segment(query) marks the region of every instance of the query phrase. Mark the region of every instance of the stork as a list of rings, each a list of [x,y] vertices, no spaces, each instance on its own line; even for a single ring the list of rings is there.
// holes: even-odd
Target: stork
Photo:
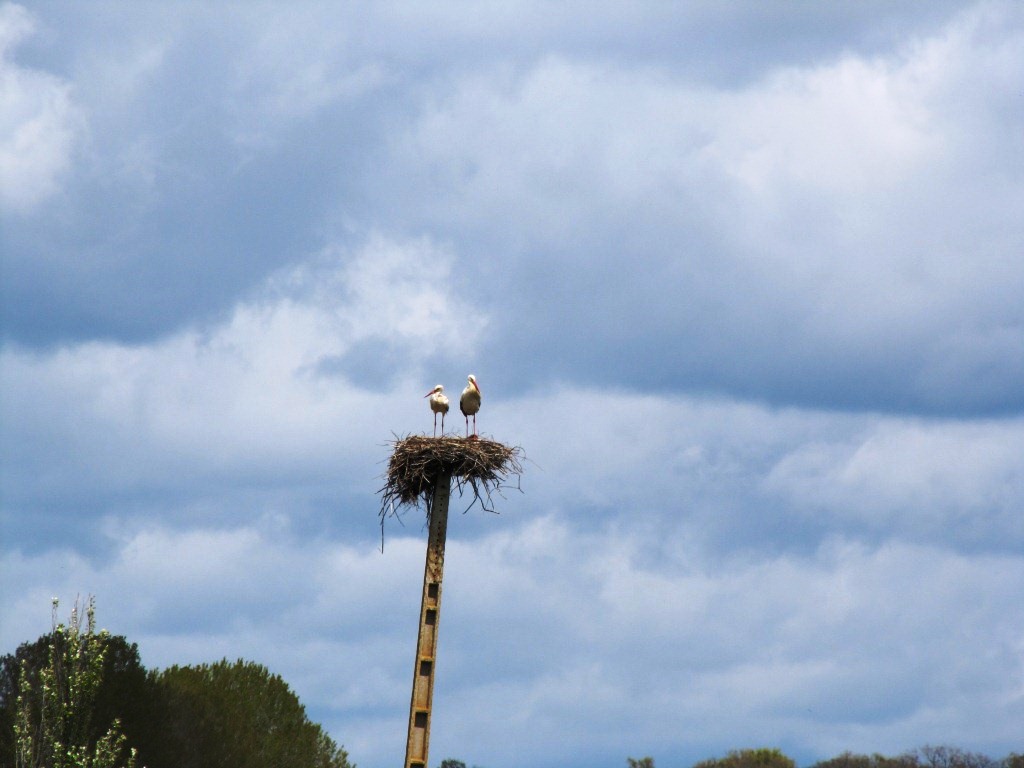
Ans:
[[[429,392],[423,397],[430,397],[429,401],[430,407],[434,415],[434,437],[436,437],[437,421],[437,414],[441,413],[442,431],[442,437],[444,433],[444,417],[449,409],[449,398],[443,394],[444,387],[439,383]]]
[[[473,415],[473,437],[477,438],[476,415],[480,409],[481,405],[482,394],[477,384],[475,375],[470,374],[468,377],[468,385],[462,392],[460,398],[460,409],[466,420],[467,439],[469,436],[469,417]]]

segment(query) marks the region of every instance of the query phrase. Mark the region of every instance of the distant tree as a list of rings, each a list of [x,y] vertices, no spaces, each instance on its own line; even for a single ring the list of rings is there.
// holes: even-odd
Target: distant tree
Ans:
[[[817,762],[810,767],[812,768],[877,768],[870,757],[866,755],[854,754],[848,751],[833,758]]]
[[[759,749],[747,749],[736,751],[732,751],[724,758],[714,758],[696,763],[692,768],[796,768],[793,760],[785,755],[778,749],[761,748]]]
[[[273,766],[277,768],[356,768],[348,762],[348,755],[319,726],[308,719],[304,707],[280,676],[271,674],[265,667],[251,662],[223,660],[214,664],[170,668],[150,675],[160,709],[152,714],[157,737],[147,751],[147,768],[202,768],[213,765],[223,768],[250,768],[254,766]]]
[[[1019,763],[1015,764],[1013,754],[1001,761],[997,761],[983,754],[968,752],[955,747],[945,746],[925,746],[894,757],[888,757],[878,754],[868,755],[858,755],[847,752],[837,757],[814,764],[811,768],[1024,768],[1024,758],[1017,756]]]
[[[887,757],[880,754],[866,755],[846,752],[836,757],[816,763],[810,768],[919,768],[917,758],[910,753],[894,757]]]
[[[448,758],[442,761],[440,764],[439,768],[466,768],[466,764],[462,761]]]
[[[627,758],[628,768],[654,768],[654,759],[648,756],[639,759]]]
[[[998,762],[983,754],[968,752],[955,747],[945,746],[926,746],[907,754],[923,768],[997,768]]]
[[[116,662],[108,652],[111,646],[109,633],[95,630],[95,602],[91,597],[83,608],[76,602],[67,625],[57,622],[58,600],[52,602],[52,633],[31,644],[23,644],[14,655],[3,657],[0,684],[0,765],[16,768],[116,768],[135,765],[135,749],[129,749],[119,720],[99,704],[105,668]]]
[[[1011,753],[1000,762],[1001,768],[1024,768],[1024,754]]]

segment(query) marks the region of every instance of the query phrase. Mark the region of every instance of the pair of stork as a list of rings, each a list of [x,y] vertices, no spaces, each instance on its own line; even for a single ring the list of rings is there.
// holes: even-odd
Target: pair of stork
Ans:
[[[468,379],[468,384],[461,394],[459,403],[460,409],[466,420],[466,427],[467,439],[469,435],[469,417],[473,416],[473,438],[477,437],[476,414],[481,406],[482,394],[477,384],[475,375],[469,374]],[[449,398],[443,394],[444,386],[439,384],[424,396],[429,398],[429,403],[434,415],[434,437],[436,437],[437,423],[437,414],[441,414],[442,437],[444,433],[444,417],[449,409]]]

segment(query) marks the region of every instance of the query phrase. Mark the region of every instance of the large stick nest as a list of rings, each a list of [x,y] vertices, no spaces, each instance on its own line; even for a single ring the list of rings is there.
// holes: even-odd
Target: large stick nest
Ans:
[[[429,518],[434,489],[438,478],[448,474],[454,480],[460,495],[467,486],[473,491],[473,501],[468,509],[478,502],[485,511],[495,512],[491,494],[501,492],[514,476],[517,490],[522,472],[520,461],[522,449],[486,439],[471,439],[448,437],[436,438],[414,435],[401,439],[396,439],[385,478],[385,484],[378,492],[383,495],[380,513],[382,526],[387,515],[397,515],[400,507],[423,505]]]

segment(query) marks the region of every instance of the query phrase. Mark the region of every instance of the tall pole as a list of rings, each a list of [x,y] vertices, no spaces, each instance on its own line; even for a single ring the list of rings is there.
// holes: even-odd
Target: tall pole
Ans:
[[[408,734],[404,768],[427,768],[432,703],[444,557],[451,479],[450,473],[441,473],[436,480],[431,506],[429,534],[427,546],[418,637],[411,698]]]

